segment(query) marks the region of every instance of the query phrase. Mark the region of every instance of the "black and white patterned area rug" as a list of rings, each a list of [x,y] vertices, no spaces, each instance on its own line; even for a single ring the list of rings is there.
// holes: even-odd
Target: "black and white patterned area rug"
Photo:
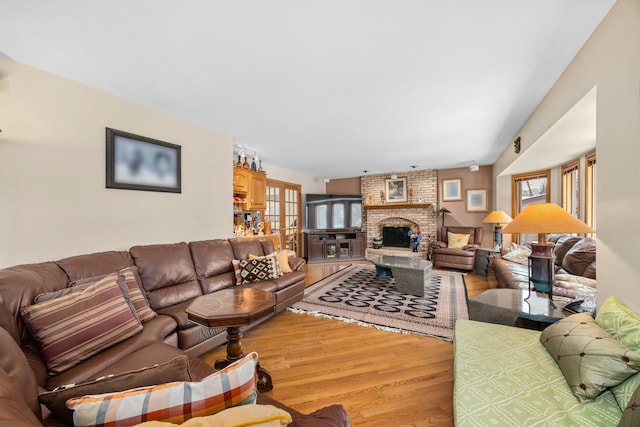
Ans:
[[[449,341],[453,341],[454,327],[456,319],[468,319],[468,311],[464,276],[459,273],[438,270],[432,271],[424,297],[405,294],[396,290],[393,278],[376,278],[375,267],[363,264],[350,266],[312,285],[305,290],[304,299],[294,304],[289,310],[296,313],[303,313],[357,323],[363,326],[373,326],[380,329],[394,332],[411,333],[435,337]]]

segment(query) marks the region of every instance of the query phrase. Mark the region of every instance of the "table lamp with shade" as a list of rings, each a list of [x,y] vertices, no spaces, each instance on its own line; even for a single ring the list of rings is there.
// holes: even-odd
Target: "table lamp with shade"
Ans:
[[[504,228],[503,233],[517,234],[524,233],[538,233],[538,243],[531,243],[532,252],[529,258],[529,280],[533,285],[535,290],[548,293],[551,300],[555,277],[554,265],[555,257],[553,253],[554,243],[546,243],[546,234],[555,233],[593,233],[595,230],[554,203],[529,204]]]
[[[494,224],[494,248],[492,249],[499,250],[502,246],[503,241],[502,236],[503,232],[502,227],[503,224],[507,224],[511,222],[512,218],[507,214],[504,211],[498,210],[492,212],[483,219],[482,222]]]

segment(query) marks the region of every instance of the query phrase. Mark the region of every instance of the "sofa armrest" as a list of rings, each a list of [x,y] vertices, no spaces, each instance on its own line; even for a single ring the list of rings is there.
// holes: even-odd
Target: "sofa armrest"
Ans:
[[[297,271],[302,270],[303,267],[306,263],[305,259],[300,257],[289,257],[288,260],[290,268],[294,271]]]
[[[467,244],[469,245],[465,245],[462,249],[463,250],[473,251],[479,248],[481,246],[477,244]]]
[[[448,247],[447,243],[440,241],[436,241],[431,244],[433,248],[446,248]]]

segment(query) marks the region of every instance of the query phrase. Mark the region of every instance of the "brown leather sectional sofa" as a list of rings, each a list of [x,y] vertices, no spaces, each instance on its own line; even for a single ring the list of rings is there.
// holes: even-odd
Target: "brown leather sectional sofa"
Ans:
[[[591,279],[596,279],[596,241],[591,238],[585,238],[576,236],[555,234],[548,236],[547,240],[554,243],[555,266],[556,274],[562,273],[585,277]],[[529,284],[528,279],[528,266],[506,260],[500,258],[495,260],[494,265],[494,269],[499,287],[517,289],[528,289]]]
[[[249,254],[264,255],[274,251],[273,243],[268,239],[237,238],[171,244],[135,246],[128,251],[112,251],[71,257],[58,261],[16,266],[0,270],[0,326],[9,333],[0,335],[0,425],[43,425],[50,426],[64,425],[38,404],[37,393],[63,385],[83,381],[109,374],[116,374],[168,361],[179,355],[189,355],[192,376],[199,380],[214,370],[199,360],[198,356],[226,342],[226,330],[222,328],[205,328],[188,321],[185,309],[198,296],[236,285],[232,259],[247,259]],[[52,375],[48,372],[37,344],[27,328],[20,314],[21,308],[32,304],[37,295],[65,288],[73,281],[105,275],[133,265],[137,266],[142,285],[152,308],[159,315],[144,323],[142,332],[101,352],[57,375]],[[276,279],[242,285],[275,292],[276,314],[302,298],[305,286],[304,259],[291,257],[288,261],[293,272]],[[293,426],[345,426],[349,424],[348,417],[341,405],[334,405],[320,410],[305,416],[261,394],[258,402],[273,404],[290,412],[294,418]],[[30,369],[18,369],[24,355]],[[13,352],[6,350],[14,347],[22,351]]]

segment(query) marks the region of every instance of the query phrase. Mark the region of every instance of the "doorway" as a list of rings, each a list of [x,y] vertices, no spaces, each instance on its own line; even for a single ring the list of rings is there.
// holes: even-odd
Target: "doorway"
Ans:
[[[264,220],[271,223],[272,233],[279,235],[281,249],[286,249],[295,252],[296,256],[301,256],[301,185],[267,178],[266,197],[267,206],[265,211]]]

